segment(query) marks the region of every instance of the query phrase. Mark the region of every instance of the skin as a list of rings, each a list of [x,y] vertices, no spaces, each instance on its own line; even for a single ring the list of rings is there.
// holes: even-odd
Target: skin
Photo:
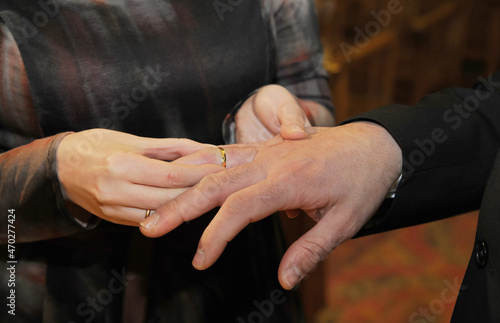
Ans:
[[[392,137],[384,128],[373,123],[357,122],[333,128],[311,128],[306,140],[285,140],[280,136],[261,144],[226,146],[229,170],[205,176],[198,184],[157,209],[153,215],[141,222],[141,232],[148,237],[159,237],[169,232],[184,222],[192,220],[217,206],[222,207],[206,229],[200,240],[197,252],[193,260],[193,267],[202,270],[208,268],[218,259],[227,244],[248,224],[262,219],[278,211],[300,209],[317,222],[315,226],[292,244],[283,257],[278,272],[279,281],[284,288],[291,289],[337,246],[354,236],[370,219],[383,201],[388,190],[401,173],[402,163],[401,150]],[[207,154],[202,151],[182,158],[175,162],[186,164],[195,164]]]
[[[157,139],[140,137],[120,132],[103,129],[92,129],[67,135],[60,142],[57,152],[57,164],[58,176],[65,199],[74,203],[102,219],[118,224],[136,226],[143,220],[147,209],[156,209],[197,183],[205,176],[222,170],[220,151],[216,146],[197,143],[186,139]],[[288,139],[302,139],[306,137],[305,126],[310,124],[302,107],[294,96],[283,87],[275,85],[270,85],[262,88],[245,102],[236,117],[236,126],[240,142],[255,142],[281,134]],[[197,155],[198,161],[189,165],[171,162],[181,157],[196,153],[203,149],[203,153]],[[316,104],[313,114],[308,111],[309,115],[322,117],[329,112]],[[88,218],[77,218],[80,222],[85,223]],[[314,103],[302,102],[313,107]]]
[[[197,166],[167,163],[163,160],[173,160],[196,152],[204,148],[213,148],[213,146],[201,144],[185,139],[161,139],[143,138],[120,132],[103,129],[92,129],[67,135],[60,143],[57,151],[58,175],[65,198],[107,221],[125,225],[137,225],[144,217],[146,209],[154,209],[181,193],[199,181],[203,176],[220,171],[222,167],[216,163]]]
[[[254,143],[266,141],[271,139],[279,133],[284,138],[292,140],[305,139],[307,136],[304,129],[312,124],[323,126],[333,126],[334,122],[332,115],[325,107],[315,102],[306,100],[299,100],[283,87],[278,85],[270,85],[262,88],[254,95],[247,100],[241,107],[235,118],[236,126],[236,139],[237,143]]]

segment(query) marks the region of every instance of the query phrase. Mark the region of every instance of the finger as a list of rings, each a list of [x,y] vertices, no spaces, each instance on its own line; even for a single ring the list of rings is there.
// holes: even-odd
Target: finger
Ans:
[[[170,189],[127,183],[121,183],[123,184],[106,187],[102,187],[97,194],[97,197],[101,205],[130,207],[144,209],[156,209],[168,201],[173,199],[187,190],[188,187]]]
[[[355,221],[349,221],[350,217],[332,209],[312,228],[291,245],[285,253],[281,261],[278,271],[279,281],[283,288],[288,289],[292,289],[302,280],[317,267],[317,265],[329,255],[332,250],[345,241],[351,238],[357,231],[351,223]]]
[[[128,200],[133,202],[133,206],[138,208],[145,209],[156,209],[160,207],[167,202],[175,198],[183,193],[189,189],[189,187],[170,189],[159,188],[151,187],[147,187],[141,186],[141,190],[139,190],[139,194],[136,192],[129,192],[130,196]]]
[[[131,226],[139,226],[139,223],[145,219],[147,209],[135,208],[131,207],[115,206],[104,206],[96,215],[105,220],[117,224]]]
[[[286,210],[285,212],[288,218],[292,219],[297,217],[300,214],[301,210],[299,209],[295,209],[293,210]]]
[[[331,127],[335,125],[334,117],[330,111],[323,105],[314,101],[298,99],[299,103],[303,109],[306,115],[306,118],[311,121],[314,126]]]
[[[234,145],[220,146],[225,150],[226,162],[226,168],[232,168],[253,161],[259,149],[257,145],[252,144],[248,145]],[[174,164],[188,164],[192,165],[211,164],[221,165],[222,157],[220,149],[218,147],[212,146],[214,147],[206,148],[190,155],[178,159],[172,162]]]
[[[212,146],[205,148],[194,153],[186,156],[181,157],[171,162],[177,164],[194,165],[211,164],[218,165],[222,165],[222,153],[219,147],[212,145]]]
[[[117,178],[123,178],[132,183],[150,186],[169,188],[179,188],[192,186],[200,181],[206,175],[218,172],[224,169],[221,166],[208,164],[196,166],[194,165],[185,165],[175,164],[134,154],[115,154],[107,159],[108,166]]]
[[[198,184],[176,198],[168,202],[156,210],[154,216],[141,223],[141,230],[144,235],[151,237],[159,237],[169,232],[177,227],[184,222],[192,220],[216,207],[221,205],[229,195],[236,191],[243,189],[256,183],[265,177],[261,168],[258,164],[246,164],[239,167],[215,174],[209,175],[203,178]]]
[[[266,180],[258,183],[252,186],[237,192],[228,197],[217,214],[208,226],[202,236],[200,240],[197,253],[193,261],[193,267],[201,270],[210,267],[220,256],[228,243],[242,230],[250,223],[258,221],[280,210],[282,210],[287,199],[279,182]]]
[[[257,114],[271,132],[275,134],[280,133],[284,139],[303,139],[307,137],[305,130],[305,126],[311,126],[301,106],[296,97],[289,92],[286,88],[274,85],[266,87],[258,93],[255,102]],[[277,117],[278,125],[274,123],[269,123],[269,120],[276,120]],[[268,115],[271,113],[276,113],[276,116]],[[261,106],[267,106],[265,110]],[[263,96],[265,100],[260,99]]]
[[[294,140],[303,139],[307,137],[305,129],[306,126],[311,126],[309,121],[306,116],[302,108],[296,99],[292,97],[293,99],[286,100],[280,107],[278,110],[278,119],[281,125],[280,133],[283,139]]]
[[[134,144],[141,149],[140,151],[144,156],[161,160],[174,160],[180,157],[188,155],[205,148],[213,146],[212,145],[199,143],[188,139],[174,139],[170,138],[162,139],[150,138],[136,137]]]
[[[256,95],[253,103],[256,114],[258,118],[271,133],[275,135],[281,133],[284,139],[302,139],[307,137],[305,130],[305,125],[310,125],[302,108],[296,98],[284,87],[276,85],[270,85],[261,89]]]

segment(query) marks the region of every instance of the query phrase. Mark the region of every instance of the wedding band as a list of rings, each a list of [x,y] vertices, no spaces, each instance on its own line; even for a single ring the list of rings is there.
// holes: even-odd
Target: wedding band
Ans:
[[[152,211],[151,209],[147,209],[145,214],[145,218],[147,218],[151,215]]]
[[[226,167],[226,153],[224,149],[220,147],[216,147],[220,149],[221,155],[222,165],[225,169]]]

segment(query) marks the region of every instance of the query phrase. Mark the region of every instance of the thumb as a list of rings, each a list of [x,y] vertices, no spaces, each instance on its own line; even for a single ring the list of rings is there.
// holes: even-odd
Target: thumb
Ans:
[[[305,126],[311,126],[297,98],[285,88],[281,86],[273,84],[265,87],[258,91],[254,98],[254,107],[256,115],[266,128],[274,135],[280,133],[283,139],[303,139],[307,137],[305,130]]]
[[[283,139],[293,140],[302,139],[306,138],[307,136],[305,129],[306,126],[311,126],[311,125],[298,101],[293,97],[293,100],[288,101],[282,106],[278,110],[278,119],[281,125],[280,132]]]
[[[302,236],[289,247],[282,259],[278,271],[279,280],[282,287],[289,290],[293,288],[311,272],[314,271],[318,264],[327,257],[330,252],[339,244],[339,239],[334,234],[335,230],[329,227],[325,221],[320,221],[311,229]]]

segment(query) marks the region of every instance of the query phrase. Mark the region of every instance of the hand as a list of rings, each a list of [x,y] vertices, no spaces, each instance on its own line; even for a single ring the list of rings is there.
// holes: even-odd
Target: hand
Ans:
[[[66,135],[61,141],[57,151],[57,166],[58,176],[65,198],[85,209],[89,212],[106,220],[120,224],[136,226],[145,217],[145,209],[155,209],[196,183],[204,176],[224,169],[221,165],[220,150],[214,146],[198,143],[185,139],[156,139],[139,137],[124,133],[103,129],[94,129]],[[205,154],[213,153],[212,159],[216,163],[211,165],[182,165],[169,163],[164,160],[173,160],[196,152],[207,147]]]
[[[269,85],[262,88],[255,94],[245,101],[238,112],[235,117],[236,129],[236,141],[239,143],[249,143],[262,142],[270,139],[279,134],[285,139],[303,139],[307,136],[304,128],[311,125],[304,110],[305,108],[311,118],[317,117],[321,118],[325,125],[333,125],[333,119],[330,113],[325,108],[318,104],[311,101],[299,100],[286,89],[278,85]]]
[[[225,147],[229,161],[234,158],[237,162],[253,161],[247,164],[243,164],[219,173],[206,176],[197,185],[158,209],[154,216],[141,223],[141,230],[146,236],[153,237],[164,235],[185,221],[189,221],[217,206],[221,208],[200,239],[198,251],[192,263],[197,269],[205,269],[211,266],[222,253],[226,245],[249,223],[258,221],[269,215],[281,210],[301,209],[318,222],[313,228],[292,244],[283,257],[279,269],[279,281],[284,288],[291,289],[337,246],[354,236],[367,222],[379,207],[391,185],[400,174],[402,165],[401,150],[390,135],[381,127],[373,123],[357,122],[334,128],[318,129],[305,140],[295,141],[283,141],[278,138],[264,145],[238,145]],[[195,154],[179,160],[188,163],[196,162]]]

